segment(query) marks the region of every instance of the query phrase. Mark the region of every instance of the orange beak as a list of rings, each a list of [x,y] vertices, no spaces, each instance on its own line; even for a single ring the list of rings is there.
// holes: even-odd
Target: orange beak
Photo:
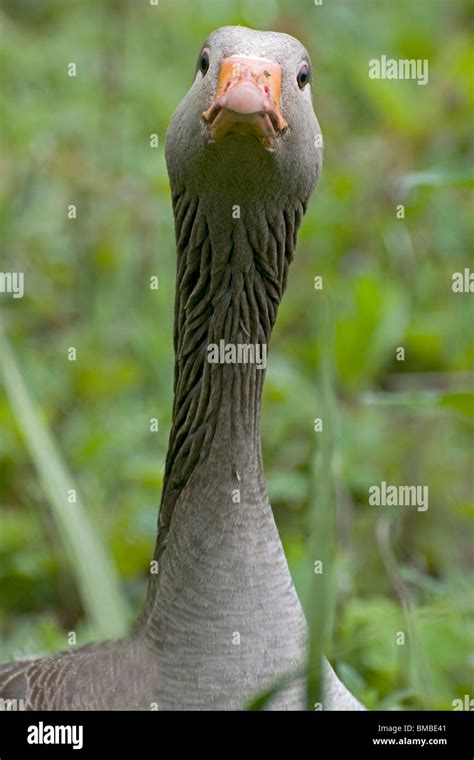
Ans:
[[[231,56],[222,61],[215,98],[209,109],[202,114],[208,124],[212,140],[219,140],[231,132],[236,132],[255,135],[266,147],[271,147],[275,137],[288,127],[280,112],[281,84],[281,66],[273,62],[241,56]]]

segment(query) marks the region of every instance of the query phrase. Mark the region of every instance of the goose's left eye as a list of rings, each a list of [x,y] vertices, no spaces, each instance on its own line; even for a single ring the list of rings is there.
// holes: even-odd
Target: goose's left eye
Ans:
[[[302,64],[298,72],[297,78],[297,82],[300,89],[304,89],[309,80],[309,66],[306,64]]]

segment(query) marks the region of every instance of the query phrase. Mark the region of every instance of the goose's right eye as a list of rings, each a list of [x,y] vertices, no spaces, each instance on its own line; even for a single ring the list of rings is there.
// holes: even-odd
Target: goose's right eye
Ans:
[[[209,68],[209,52],[207,48],[202,51],[200,58],[199,65],[199,67],[201,72],[203,76],[205,76]]]

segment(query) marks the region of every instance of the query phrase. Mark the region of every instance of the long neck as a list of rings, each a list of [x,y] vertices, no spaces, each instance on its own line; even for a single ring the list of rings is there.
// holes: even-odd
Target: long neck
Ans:
[[[254,363],[209,363],[208,345],[268,345],[296,243],[296,233],[304,211],[302,204],[262,217],[249,211],[239,219],[216,217],[195,198],[183,194],[173,196],[178,254],[174,343],[176,355],[173,414],[155,553],[159,572],[151,577],[147,601],[139,625],[154,649],[159,652],[161,699],[170,709],[179,704],[203,704],[203,690],[210,700],[207,705],[237,706],[251,687],[295,666],[301,657],[304,622],[266,493],[262,467],[259,429],[260,403],[265,371]],[[243,633],[246,640],[232,650],[232,636]],[[217,686],[221,694],[226,683],[225,696],[215,697]],[[190,674],[198,681],[190,686]],[[292,691],[291,704],[297,703]]]
[[[175,364],[173,419],[166,465],[155,559],[159,559],[167,543],[174,507],[183,487],[198,467],[205,467],[211,476],[217,474],[211,452],[219,453],[219,448],[213,445],[219,432],[219,446],[225,448],[227,461],[236,476],[253,462],[260,464],[260,403],[265,373],[264,363],[279,304],[286,286],[289,265],[293,257],[297,231],[303,212],[302,204],[277,212],[269,219],[253,215],[234,219],[230,211],[227,219],[214,219],[203,211],[199,200],[184,193],[173,197],[177,242],[177,271],[174,332]],[[217,363],[212,362],[209,347],[215,347]],[[228,363],[222,363],[226,350]],[[247,352],[242,346],[252,347]]]

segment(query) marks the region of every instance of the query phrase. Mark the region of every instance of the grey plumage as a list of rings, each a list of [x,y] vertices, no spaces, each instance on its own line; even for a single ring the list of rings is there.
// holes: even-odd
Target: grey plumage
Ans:
[[[297,231],[321,169],[320,129],[311,102],[310,85],[300,90],[295,77],[302,60],[310,64],[308,52],[292,36],[228,26],[213,33],[203,46],[209,50],[209,70],[203,75],[198,67],[193,85],[175,113],[168,132],[166,152],[176,226],[177,256],[174,344],[176,354],[173,413],[155,552],[160,571],[151,578],[145,607],[129,640],[85,646],[73,654],[65,653],[37,661],[0,666],[0,697],[26,698],[29,709],[149,709],[155,702],[159,709],[235,709],[285,675],[298,671],[304,660],[306,625],[287,565],[266,492],[261,457],[259,421],[264,372],[253,364],[209,364],[206,358],[207,346],[221,340],[234,344],[268,344],[295,251]],[[222,60],[235,54],[269,59],[283,68],[281,109],[288,126],[277,135],[270,150],[252,135],[235,133],[213,142],[202,113],[213,103]],[[326,709],[351,709],[360,707],[326,665]],[[297,709],[302,707],[302,682],[295,679],[272,700],[271,708]]]

